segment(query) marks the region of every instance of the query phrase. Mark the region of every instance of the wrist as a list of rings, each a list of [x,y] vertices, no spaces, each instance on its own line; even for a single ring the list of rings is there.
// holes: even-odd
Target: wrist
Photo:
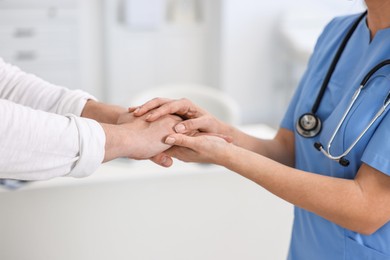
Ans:
[[[243,154],[242,155],[243,150],[239,147],[233,144],[229,144],[229,148],[224,151],[223,155],[219,157],[217,164],[226,168],[230,169],[234,169],[236,164],[237,164],[237,161],[242,161],[242,158],[245,158]],[[236,159],[239,158],[238,160]]]
[[[119,106],[111,105],[99,102],[92,100],[88,100],[82,112],[81,117],[83,117],[93,119],[101,123],[112,124],[116,124],[120,115],[124,113],[127,113],[127,109],[124,108]]]
[[[233,138],[233,143],[236,144],[237,142],[237,136],[238,138],[237,129],[233,126],[223,122],[221,122],[221,128],[219,129],[219,133]]]

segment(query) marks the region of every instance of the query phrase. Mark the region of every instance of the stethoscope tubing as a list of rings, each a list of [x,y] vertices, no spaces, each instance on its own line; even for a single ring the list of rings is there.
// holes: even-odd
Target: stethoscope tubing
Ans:
[[[317,111],[321,103],[321,102],[331,78],[340,58],[349,40],[352,36],[352,35],[358,26],[361,20],[366,16],[367,12],[367,10],[360,15],[356,21],[352,26],[343,40],[335,55],[335,56],[329,68],[322,84],[319,92],[311,110],[311,114],[316,114]]]
[[[379,109],[374,117],[365,128],[354,141],[341,155],[335,156],[331,155],[330,149],[334,139],[337,133],[337,131],[334,132],[331,139],[328,144],[326,150],[324,149],[322,145],[318,147],[321,152],[327,157],[330,159],[338,161],[339,160],[349,154],[351,151],[371,127],[382,115],[386,110],[388,106],[390,103],[389,94],[386,98],[387,100],[383,106]],[[339,129],[341,126],[341,124],[339,124]]]
[[[390,65],[390,58],[379,63],[370,70],[363,78],[358,89],[354,93],[348,106],[336,127],[325,149],[320,142],[316,142],[314,145],[316,149],[320,151],[328,158],[337,161],[344,166],[349,166],[349,161],[345,158],[362,138],[374,123],[383,115],[390,103],[390,91],[384,101],[382,106],[364,129],[348,148],[341,154],[337,156],[331,155],[331,148],[335,138],[361,93],[370,79],[378,70],[387,65]],[[368,12],[366,11],[361,14],[351,27],[338,49],[326,75],[314,104],[310,113],[303,114],[297,121],[297,132],[302,136],[308,138],[315,137],[321,130],[321,126],[317,129],[310,129],[305,127],[305,125],[321,125],[321,120],[316,114],[332,75],[343,52],[347,44],[360,22]],[[301,118],[303,120],[310,120],[303,123],[300,122]]]
[[[330,159],[334,160],[338,160],[346,156],[351,151],[364,135],[368,130],[379,118],[383,114],[390,103],[390,92],[386,97],[383,103],[383,106],[379,109],[374,117],[360,134],[354,141],[347,149],[345,152],[338,156],[332,156],[330,151],[333,142],[336,136],[349,113],[362,91],[366,86],[366,85],[369,80],[374,74],[376,72],[383,67],[390,64],[390,58],[378,64],[369,71],[363,79],[359,87],[355,92],[349,105],[338,124],[331,137],[325,150],[321,144],[320,151]]]

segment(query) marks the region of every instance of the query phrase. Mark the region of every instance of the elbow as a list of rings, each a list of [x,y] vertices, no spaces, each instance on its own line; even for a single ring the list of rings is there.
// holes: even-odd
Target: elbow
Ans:
[[[358,221],[356,221],[354,226],[350,228],[352,229],[351,230],[366,236],[370,236],[371,235],[378,231],[381,227],[387,223],[388,222],[387,218],[385,221],[384,219],[377,216],[374,216],[370,217],[366,217],[365,219]]]
[[[380,227],[374,226],[375,225],[367,226],[369,225],[365,226],[357,227],[354,231],[360,234],[367,236],[369,236],[375,233]]]

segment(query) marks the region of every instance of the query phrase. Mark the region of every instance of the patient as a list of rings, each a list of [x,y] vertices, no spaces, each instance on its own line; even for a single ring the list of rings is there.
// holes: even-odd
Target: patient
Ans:
[[[124,108],[99,102],[91,95],[79,90],[72,90],[49,83],[31,74],[27,74],[16,67],[6,63],[0,57],[0,115],[2,122],[0,129],[0,179],[29,180],[43,180],[61,176],[86,177],[93,173],[102,163],[121,157],[133,159],[150,159],[163,166],[170,166],[171,162],[161,153],[172,146],[163,143],[164,138],[168,135],[174,133],[173,128],[181,119],[176,116],[167,115],[155,122],[147,122],[141,118],[136,118]]]

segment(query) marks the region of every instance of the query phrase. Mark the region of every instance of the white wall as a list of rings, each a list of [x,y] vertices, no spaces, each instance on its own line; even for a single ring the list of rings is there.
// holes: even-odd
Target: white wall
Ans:
[[[209,56],[210,50],[215,43],[209,44],[209,38],[214,36],[209,30],[215,23],[215,12],[210,9],[216,10],[214,2],[200,0],[202,11],[200,20],[193,24],[177,23],[168,20],[166,12],[160,25],[156,28],[146,29],[132,27],[124,22],[123,11],[127,2],[123,0],[105,0],[104,4],[105,26],[105,68],[107,101],[127,106],[132,96],[146,88],[151,88],[157,85],[173,83],[206,83],[207,79],[212,77],[209,73],[212,69],[216,59]]]
[[[299,0],[293,1],[284,0],[272,1],[244,0],[223,0],[222,5],[222,22],[221,41],[222,47],[221,64],[220,87],[238,100],[242,109],[243,122],[266,122],[273,125],[277,125],[285,110],[290,95],[296,84],[284,79],[292,73],[286,69],[285,59],[280,60],[281,53],[285,52],[283,43],[277,41],[283,40],[278,36],[280,20],[287,13],[305,14],[312,12],[311,20],[309,19],[304,23],[295,25],[304,27],[314,19],[326,15],[330,16],[358,11],[361,6],[359,1],[328,1],[324,0],[318,1]],[[316,29],[306,33],[319,34],[323,24],[319,24]],[[295,66],[302,66],[302,60]],[[287,82],[289,86],[280,85]],[[294,58],[289,55],[288,59]],[[298,70],[300,75],[302,70]]]
[[[283,114],[290,96],[304,68],[307,57],[297,57],[291,41],[299,39],[291,32],[288,40],[280,36],[280,25],[284,13],[288,12],[304,22],[294,24],[297,28],[311,23],[313,16],[305,21],[300,15],[307,16],[308,12],[317,15],[328,13],[333,15],[352,12],[360,7],[360,1],[319,0],[315,2],[308,0],[289,1],[285,0],[269,1],[247,0],[196,0],[201,6],[200,22],[194,24],[172,23],[164,13],[160,27],[153,29],[140,29],[128,27],[124,21],[124,8],[126,0],[62,0],[54,3],[46,0],[35,1],[21,0],[3,0],[0,7],[3,17],[0,21],[0,37],[3,41],[0,51],[1,56],[7,56],[7,45],[15,47],[14,40],[28,51],[33,47],[51,46],[51,49],[68,41],[78,43],[72,45],[71,54],[61,59],[72,61],[50,60],[50,67],[45,62],[30,64],[25,63],[16,64],[37,73],[44,78],[71,88],[81,88],[90,92],[102,100],[127,106],[131,97],[143,90],[157,85],[173,83],[199,83],[224,90],[239,102],[243,123],[264,122],[276,126]],[[23,14],[40,12],[36,6],[45,7],[50,13],[50,5],[59,6],[59,10],[69,11],[69,3],[72,3],[72,15],[77,17],[62,25],[72,28],[71,36],[65,40],[54,37],[44,41],[38,39],[32,45],[32,39],[14,39],[9,42],[2,39],[18,27],[14,24],[23,23]],[[321,23],[316,29],[303,34],[318,34],[321,28]],[[13,18],[5,18],[16,10],[20,10],[19,15]],[[167,1],[187,1],[185,0],[154,0],[169,4]],[[47,26],[36,21],[38,29]],[[291,26],[284,31],[290,32],[295,29]],[[67,48],[63,48],[58,53],[65,53]],[[23,24],[24,27],[29,28],[30,24]],[[291,18],[287,24],[293,24]],[[309,39],[309,45],[315,42]],[[61,68],[66,65],[66,70]]]
[[[279,122],[286,108],[289,99],[303,70],[307,57],[298,61],[297,65],[290,61],[293,57],[291,52],[286,52],[286,45],[280,42],[285,40],[280,35],[280,23],[285,12],[300,13],[315,13],[311,18],[328,13],[329,17],[338,14],[353,12],[360,6],[359,1],[329,1],[323,0],[314,2],[307,0],[290,1],[286,0],[270,1],[246,0],[217,0],[211,1],[199,0],[202,6],[202,22],[193,26],[176,26],[164,21],[159,29],[151,30],[135,30],[126,26],[121,19],[124,0],[105,0],[104,14],[105,18],[105,73],[106,99],[111,102],[127,105],[131,97],[144,89],[166,83],[199,83],[222,89],[237,100],[241,109],[242,123],[264,122],[276,126]],[[322,28],[321,24],[311,33],[318,34]]]
[[[103,53],[104,44],[103,19],[102,0],[84,0],[79,1],[80,9],[80,37],[81,41],[80,52],[80,56],[82,61],[81,66],[81,80],[80,87],[90,92],[98,98],[101,99],[105,99],[104,70],[103,72],[104,66]]]

